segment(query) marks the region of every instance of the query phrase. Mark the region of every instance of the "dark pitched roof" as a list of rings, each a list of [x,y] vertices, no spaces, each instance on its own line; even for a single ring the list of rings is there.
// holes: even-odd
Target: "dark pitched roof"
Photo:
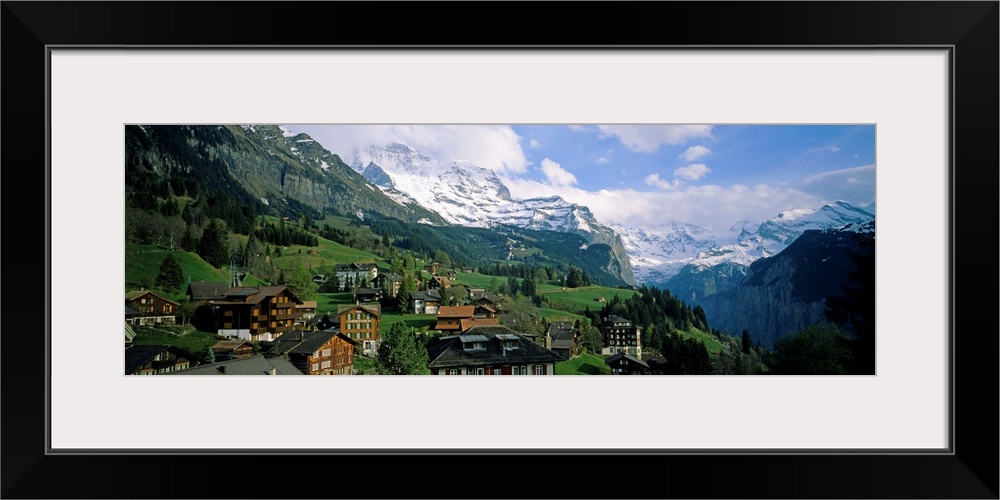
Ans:
[[[286,332],[270,343],[273,347],[273,351],[277,354],[310,354],[314,352],[336,335],[354,345],[358,345],[358,342],[337,330],[333,329],[324,330],[309,332],[305,332],[298,330],[294,330]]]
[[[231,351],[236,349],[246,344],[252,346],[249,342],[242,340],[224,340],[216,343],[211,346],[211,350],[216,351]]]
[[[278,285],[276,286],[244,287],[236,287],[226,290],[220,300],[212,300],[214,304],[230,303],[243,304],[241,303],[252,304],[258,303],[270,297],[283,295],[286,291],[294,304],[300,304],[304,303],[285,285]],[[234,300],[245,296],[246,300]]]
[[[304,332],[302,341],[289,351],[290,354],[310,354],[318,350],[321,346],[329,341],[339,333],[333,330]]]
[[[644,361],[634,357],[626,353],[617,353],[605,359],[605,363],[609,365],[615,362],[619,361],[623,358],[631,364],[637,364],[647,369],[649,368],[649,365]]]
[[[277,375],[305,375],[288,360],[282,357],[266,358],[262,355],[256,355],[245,359],[231,360],[198,366],[193,368],[166,373],[165,375],[270,375],[273,368]]]
[[[428,367],[435,368],[445,367],[504,364],[557,362],[564,360],[559,355],[536,344],[526,337],[505,326],[476,326],[459,336],[449,336],[436,338],[428,348]],[[463,338],[469,340],[478,337],[484,338],[485,349],[464,349]],[[516,338],[517,349],[504,349],[498,336],[508,335],[512,339]]]
[[[423,300],[440,301],[441,299],[440,293],[436,290],[430,290],[426,291],[417,291],[409,292],[409,296],[410,300]]]
[[[144,295],[148,294],[158,298],[166,302],[171,303],[175,305],[179,305],[177,302],[166,298],[149,290],[139,290],[135,291],[130,291],[125,293],[125,301],[132,301]]]
[[[552,343],[552,349],[571,349],[576,343],[571,339],[553,338]]]
[[[132,374],[141,367],[152,360],[156,356],[162,352],[169,351],[175,355],[193,362],[200,362],[202,359],[193,354],[171,345],[149,344],[143,345],[133,345],[125,347],[125,374]]]
[[[477,301],[485,300],[494,303],[499,303],[502,299],[498,296],[491,292],[487,291],[475,299]]]
[[[631,320],[619,317],[615,315],[609,315],[603,324],[606,326],[610,326],[614,323],[619,323],[617,322],[625,323],[629,326],[633,326]]]
[[[186,295],[190,295],[192,300],[205,300],[222,298],[223,293],[230,288],[228,284],[224,282],[189,282]]]
[[[576,334],[576,330],[571,322],[557,322],[551,324],[548,334],[555,340],[573,340]]]
[[[401,282],[403,279],[403,277],[399,275],[394,273],[387,272],[385,273],[381,273],[378,275],[378,279],[381,280],[397,281]]]
[[[499,325],[499,320],[496,318],[462,318],[460,321],[460,331],[466,331],[477,326],[495,326]]]

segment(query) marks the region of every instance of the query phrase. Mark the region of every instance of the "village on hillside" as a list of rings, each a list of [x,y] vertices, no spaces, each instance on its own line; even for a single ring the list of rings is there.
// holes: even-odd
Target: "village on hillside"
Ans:
[[[333,275],[314,274],[313,281],[320,285],[331,282],[338,291],[349,292],[351,303],[337,304],[336,309],[318,315],[317,301],[299,299],[287,285],[243,286],[239,282],[188,282],[185,294],[190,314],[210,325],[217,341],[201,354],[169,343],[135,343],[137,334],[163,332],[189,319],[181,314],[181,304],[151,290],[136,290],[125,293],[125,375],[346,375],[369,374],[383,344],[383,295],[397,296],[404,278],[391,272],[381,272],[374,263],[353,262],[336,266]],[[550,322],[542,335],[518,331],[516,319],[504,318],[505,307],[511,298],[479,286],[461,286],[461,296],[449,293],[457,282],[457,273],[435,262],[425,266],[425,289],[407,292],[404,315],[432,315],[436,321],[424,332],[404,331],[412,340],[422,335],[429,337],[412,342],[427,351],[426,364],[420,372],[438,375],[556,375],[556,364],[576,358],[584,351],[579,322],[561,321]],[[630,375],[653,373],[663,360],[661,356],[644,356],[641,331],[630,320],[611,315],[598,327],[603,341],[600,352],[606,365],[596,373]],[[603,304],[604,296],[594,300]]]

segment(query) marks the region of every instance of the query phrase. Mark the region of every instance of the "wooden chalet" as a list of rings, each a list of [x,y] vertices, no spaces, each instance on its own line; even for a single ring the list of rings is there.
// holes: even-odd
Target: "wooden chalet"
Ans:
[[[279,354],[286,358],[302,373],[308,375],[353,375],[353,358],[355,349],[358,343],[341,332],[334,330],[328,330],[309,332],[295,330],[285,334],[275,342],[274,353]]]
[[[451,279],[443,276],[435,276],[430,279],[427,285],[428,289],[436,289],[447,290],[452,286]]]
[[[251,343],[243,340],[227,340],[220,341],[210,347],[214,357],[215,361],[223,361],[233,359],[242,359],[250,357],[254,355],[254,348]]]
[[[499,325],[499,320],[495,318],[495,315],[488,315],[488,311],[481,311],[480,306],[441,306],[438,311],[437,316],[437,320],[434,329],[443,333],[461,333],[466,331],[475,326],[495,326]]]
[[[157,375],[187,369],[200,364],[206,361],[194,354],[172,345],[159,345],[141,344],[126,346],[124,356],[124,370],[126,375]]]
[[[579,330],[574,327],[572,322],[553,322],[550,326],[545,338],[546,347],[565,359],[569,359],[577,355],[580,335]]]
[[[296,306],[304,303],[290,291],[286,285],[277,286],[238,287],[227,290],[221,299],[209,301],[208,305],[214,310],[218,335],[233,337],[254,342],[272,340],[292,329],[295,321],[298,317]]]
[[[349,338],[359,343],[361,347],[361,353],[365,355],[373,355],[377,352],[380,341],[380,329],[381,309],[378,304],[359,304],[355,305],[342,305],[338,307],[339,327],[340,331]]]
[[[176,323],[175,317],[179,303],[165,298],[148,290],[138,290],[125,293],[126,321],[136,325],[150,326],[155,325],[172,325]]]
[[[605,359],[605,363],[611,368],[612,375],[642,375],[647,373],[650,369],[649,365],[644,361],[624,352],[620,352]]]

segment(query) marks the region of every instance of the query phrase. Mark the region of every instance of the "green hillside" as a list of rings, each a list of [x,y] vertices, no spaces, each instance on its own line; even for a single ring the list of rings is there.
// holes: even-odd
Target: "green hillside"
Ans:
[[[161,265],[168,254],[172,254],[183,270],[186,284],[190,277],[190,281],[218,281],[229,282],[229,272],[214,268],[202,259],[198,254],[181,250],[168,250],[152,245],[137,245],[127,249],[125,255],[125,285],[126,291],[142,288],[153,288]],[[164,291],[174,299],[178,299],[183,295],[184,289],[175,291]]]
[[[602,357],[591,353],[586,352],[572,359],[555,363],[555,375],[596,375],[609,373],[609,368]]]

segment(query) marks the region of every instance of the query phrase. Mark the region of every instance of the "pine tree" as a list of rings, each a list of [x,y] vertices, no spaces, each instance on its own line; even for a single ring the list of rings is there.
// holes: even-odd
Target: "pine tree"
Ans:
[[[227,261],[229,257],[228,238],[228,233],[222,222],[218,219],[213,219],[205,229],[201,239],[198,244],[197,252],[204,260],[214,267],[221,268]]]
[[[508,290],[511,295],[516,295],[520,288],[517,279],[512,275],[508,277],[507,286]]]
[[[530,278],[526,278],[522,281],[521,288],[521,292],[523,296],[530,297],[536,297],[536,285],[534,280]]]
[[[183,271],[178,262],[174,257],[172,253],[168,253],[165,259],[162,261],[156,281],[157,285],[167,292],[176,292],[184,283]]]
[[[746,328],[742,332],[742,340],[741,338],[742,344],[742,350],[745,354],[749,354],[752,347],[752,341],[750,332]]]
[[[572,288],[576,288],[581,286],[582,280],[582,275],[580,269],[575,267],[571,267],[569,272],[566,278],[566,286]]]
[[[379,374],[398,375],[410,375],[425,374],[429,372],[427,367],[428,357],[426,349],[417,343],[413,334],[409,332],[402,321],[394,322],[388,332],[382,336],[382,340],[379,345],[377,356],[377,366]]]
[[[409,300],[409,294],[414,288],[412,280],[409,275],[404,274],[402,282],[400,285],[396,298],[399,311],[404,312],[408,312]]]

